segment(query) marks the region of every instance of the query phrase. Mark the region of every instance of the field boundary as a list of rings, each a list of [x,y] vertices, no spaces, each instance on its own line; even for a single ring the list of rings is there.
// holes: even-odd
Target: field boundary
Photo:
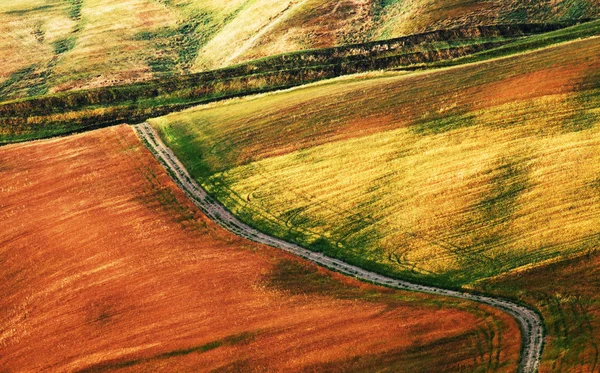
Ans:
[[[473,301],[499,309],[512,316],[517,322],[521,331],[521,354],[518,371],[522,373],[537,373],[543,350],[545,337],[544,324],[540,315],[535,311],[523,305],[504,299],[466,292],[423,285],[400,280],[374,273],[327,256],[322,253],[314,252],[291,243],[268,235],[253,228],[241,222],[219,202],[208,194],[190,175],[182,163],[164,143],[150,124],[146,122],[132,127],[133,130],[168,173],[174,181],[203,213],[221,227],[241,237],[257,243],[274,247],[305,259],[319,265],[358,279],[372,283],[402,290],[413,291]]]

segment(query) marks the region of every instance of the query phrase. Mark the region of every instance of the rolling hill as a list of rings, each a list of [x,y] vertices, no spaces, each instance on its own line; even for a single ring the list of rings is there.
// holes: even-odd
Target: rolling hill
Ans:
[[[7,58],[0,68],[0,99],[35,96],[49,93],[145,81],[154,77],[209,70],[285,52],[386,39],[440,29],[486,25],[526,23],[548,23],[598,18],[600,11],[591,0],[533,1],[413,0],[409,1],[329,0],[231,0],[225,1],[143,0],[110,1],[104,0],[7,0],[0,6],[0,53]]]
[[[508,57],[436,70],[412,73],[375,73],[338,79],[282,92],[216,103],[150,121],[196,179],[240,218],[261,230],[371,270],[427,283],[488,291],[537,305],[549,323],[549,338],[541,371],[594,368],[594,337],[581,349],[582,328],[587,328],[585,336],[595,335],[593,330],[597,287],[591,282],[589,292],[581,293],[577,284],[569,291],[568,269],[564,269],[558,306],[547,304],[559,287],[546,283],[542,294],[536,292],[541,281],[511,283],[512,274],[540,268],[530,276],[552,276],[551,262],[594,254],[600,241],[598,174],[600,103],[600,39],[594,36]],[[590,307],[582,309],[568,299],[578,297]],[[499,285],[481,286],[498,277]],[[591,321],[582,327],[582,317]]]
[[[580,193],[597,179],[594,168],[597,142],[595,135],[598,111],[599,38],[592,38],[518,56],[429,73],[368,75],[362,79],[340,80],[261,97],[216,104],[152,120],[191,172],[232,210],[275,234],[342,257],[381,264],[381,270],[461,285],[561,254],[582,250],[598,241],[595,193]],[[565,167],[578,175],[577,179],[556,171]],[[548,227],[551,212],[561,217]],[[571,202],[568,212],[560,207]],[[555,180],[547,175],[566,178]]]
[[[0,186],[0,316],[0,371],[279,371],[514,371],[519,358],[519,326],[504,312],[476,303],[383,288],[356,281],[271,248],[233,236],[201,213],[162,169],[131,128],[119,124],[149,122],[204,189],[241,220],[261,231],[372,272],[438,288],[455,289],[471,296],[480,293],[531,307],[539,334],[521,330],[521,337],[536,336],[540,352],[544,333],[539,326],[543,316],[546,336],[540,372],[594,372],[599,369],[600,285],[594,278],[600,262],[600,23],[600,6],[596,0],[123,0],[5,0],[0,9]],[[56,136],[65,138],[12,144]]]
[[[368,369],[399,372],[453,371],[514,371],[519,354],[519,331],[515,321],[500,311],[474,303],[398,291],[368,285],[315,266],[272,248],[255,244],[228,233],[203,216],[184,196],[127,125],[64,138],[0,148],[0,217],[0,279],[0,371],[204,371],[227,372],[252,371],[364,371]]]

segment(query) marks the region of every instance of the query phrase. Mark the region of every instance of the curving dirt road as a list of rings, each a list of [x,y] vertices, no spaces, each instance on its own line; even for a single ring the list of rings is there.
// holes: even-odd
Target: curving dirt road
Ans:
[[[265,234],[241,222],[222,205],[206,193],[189,174],[183,165],[169,148],[162,141],[150,124],[144,123],[133,127],[140,139],[146,144],[157,159],[167,170],[176,183],[181,187],[189,198],[210,218],[224,228],[242,237],[258,243],[269,245],[286,251],[341,273],[374,283],[403,290],[422,292],[474,301],[498,308],[514,317],[520,326],[522,338],[522,345],[521,358],[518,371],[524,373],[533,373],[537,371],[540,362],[544,340],[544,332],[542,319],[537,313],[526,307],[507,300],[494,298],[486,296],[416,284],[380,275],[346,263],[340,260],[328,257],[323,254],[310,251],[299,246]]]

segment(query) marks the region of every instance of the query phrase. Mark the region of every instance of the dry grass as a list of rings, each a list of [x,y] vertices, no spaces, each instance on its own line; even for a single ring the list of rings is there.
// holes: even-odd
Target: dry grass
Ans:
[[[51,92],[145,81],[153,77],[216,68],[280,53],[404,35],[432,29],[486,24],[564,20],[598,16],[598,7],[587,4],[585,0],[565,0],[549,6],[549,2],[513,1],[508,3],[455,0],[451,2],[434,0],[393,1],[349,0],[340,1],[324,0],[230,0],[226,1],[184,0],[127,0],[118,2],[105,0],[28,0],[24,1],[6,0],[0,6],[0,55],[4,57],[0,72],[0,99],[7,99],[39,95]]]
[[[13,1],[4,1],[1,6],[2,10],[0,14],[0,53],[3,62],[0,67],[0,80],[4,80],[14,72],[25,68],[32,64],[47,62],[53,54],[52,48],[38,37],[36,38],[35,30],[42,27],[35,18],[39,17],[45,19],[48,29],[44,40],[55,41],[69,32],[65,30],[65,26],[69,24],[69,20],[63,13],[62,7],[40,8],[47,3],[42,0],[33,0],[25,1],[15,0]],[[32,8],[27,17],[17,17],[18,12]]]
[[[597,18],[600,14],[600,8],[591,0],[520,0],[498,1],[468,0],[411,0],[407,1],[389,0],[384,0],[376,10],[374,25],[371,31],[371,37],[384,39],[438,29],[443,29],[475,24],[484,25],[503,23],[529,23],[552,22],[583,18]]]
[[[2,286],[0,290],[0,371],[101,371],[117,369],[135,371],[290,371],[325,370],[364,371],[368,368],[380,371],[514,371],[518,353],[518,329],[513,320],[495,310],[474,304],[373,287],[318,268],[270,248],[249,243],[222,230],[199,213],[179,191],[128,127],[123,126],[55,140],[3,147],[0,151],[0,254]]]
[[[355,42],[366,42],[365,33],[372,25],[372,2],[368,0],[347,0],[343,1],[323,0],[310,0],[304,2],[299,6],[282,15],[281,20],[263,33],[260,37],[256,38],[251,48],[238,55],[232,62],[240,62],[282,53],[308,49],[328,47]]]
[[[76,88],[85,88],[123,84],[152,78],[152,72],[147,63],[149,53],[153,53],[153,46],[150,41],[135,39],[138,33],[172,25],[178,18],[157,2],[145,0],[109,1],[95,0],[97,1],[85,1],[81,11],[81,29],[75,33],[76,42],[73,50],[69,51],[54,70],[53,91],[61,91]]]
[[[195,66],[195,70],[208,70],[231,65],[239,60],[238,57],[254,47],[258,43],[257,36],[271,28],[303,4],[303,1],[283,0],[261,0],[250,2],[239,10],[236,17],[232,20],[200,50]]]

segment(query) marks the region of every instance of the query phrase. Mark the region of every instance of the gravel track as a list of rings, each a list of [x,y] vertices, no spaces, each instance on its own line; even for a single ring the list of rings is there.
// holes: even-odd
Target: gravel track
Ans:
[[[524,306],[504,299],[494,298],[487,296],[417,284],[388,277],[356,267],[340,260],[328,257],[321,253],[313,252],[299,246],[265,234],[241,222],[220,203],[206,193],[189,174],[183,165],[170,149],[164,144],[156,132],[149,123],[144,123],[132,127],[139,137],[147,146],[160,163],[164,166],[178,186],[182,188],[188,197],[211,219],[224,228],[239,236],[258,243],[278,248],[320,265],[350,276],[373,283],[398,289],[433,294],[474,301],[500,309],[515,318],[521,330],[522,342],[521,356],[518,372],[523,373],[532,373],[537,372],[544,345],[544,331],[542,318],[534,311]]]

